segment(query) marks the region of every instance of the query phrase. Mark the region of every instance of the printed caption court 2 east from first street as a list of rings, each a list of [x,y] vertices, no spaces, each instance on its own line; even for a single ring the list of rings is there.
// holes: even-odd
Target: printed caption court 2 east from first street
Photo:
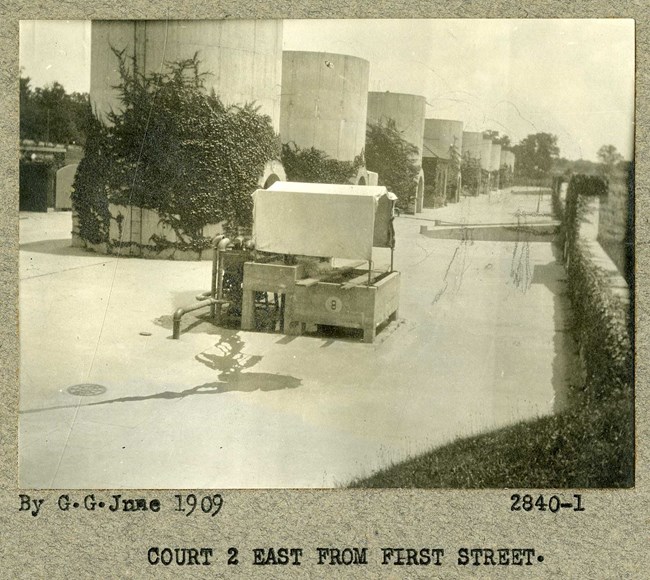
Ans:
[[[163,547],[155,546],[147,549],[147,562],[153,566],[191,566],[196,565],[209,566],[213,565],[240,566],[300,566],[304,564],[324,566],[365,566],[371,564],[386,566],[441,566],[446,563],[462,566],[530,566],[544,562],[544,557],[531,547],[462,547],[454,550],[456,557],[445,560],[446,549],[439,547],[410,548],[400,547],[383,547],[378,549],[350,547],[318,547],[311,550],[295,547],[263,547],[246,550],[235,547],[221,550],[208,547]]]

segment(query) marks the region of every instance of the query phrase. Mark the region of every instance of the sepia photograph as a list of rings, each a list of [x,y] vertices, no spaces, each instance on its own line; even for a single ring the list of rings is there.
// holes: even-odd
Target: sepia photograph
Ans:
[[[630,19],[458,19],[234,20],[24,20],[20,21],[19,312],[20,359],[19,486],[32,489],[341,488],[496,489],[510,488],[599,489],[635,487],[634,363],[634,234],[635,22]]]

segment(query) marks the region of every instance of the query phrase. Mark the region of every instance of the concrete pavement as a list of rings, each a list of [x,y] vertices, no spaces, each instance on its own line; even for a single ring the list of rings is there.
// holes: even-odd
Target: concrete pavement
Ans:
[[[563,267],[558,263],[549,240],[533,242],[525,236],[513,242],[440,239],[419,232],[421,224],[433,227],[436,219],[454,223],[516,223],[523,216],[538,223],[550,220],[550,196],[506,191],[476,198],[462,198],[461,203],[396,219],[397,244],[395,267],[402,272],[400,319],[379,334],[374,344],[365,344],[355,337],[289,336],[218,328],[189,314],[183,321],[181,340],[171,340],[171,312],[180,305],[192,303],[195,295],[209,288],[210,263],[157,261],[99,255],[70,247],[70,213],[21,214],[20,253],[21,410],[20,421],[20,470],[22,487],[107,488],[333,487],[455,438],[554,412],[565,404],[574,348],[566,330],[567,308]],[[69,387],[87,383],[100,385],[71,395]],[[388,265],[388,251],[379,249],[374,261]]]

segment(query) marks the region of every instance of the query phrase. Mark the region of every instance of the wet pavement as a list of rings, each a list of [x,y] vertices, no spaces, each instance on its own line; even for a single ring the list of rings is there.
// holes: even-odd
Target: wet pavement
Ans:
[[[550,240],[524,231],[507,241],[473,239],[463,227],[457,239],[439,239],[432,235],[439,226],[552,222],[549,193],[503,191],[474,198],[462,198],[461,203],[396,219],[397,246],[394,266],[402,273],[399,320],[388,325],[370,345],[354,334],[297,337],[217,327],[199,317],[183,317],[181,340],[171,340],[171,314],[177,307],[195,302],[193,297],[209,288],[210,263],[148,260],[99,255],[70,247],[70,213],[21,214],[20,251],[21,413],[20,418],[20,485],[27,488],[154,488],[333,487],[460,436],[476,433],[559,410],[566,402],[574,348],[567,331],[568,304],[565,295],[565,274]],[[375,265],[389,265],[388,250],[377,249]]]

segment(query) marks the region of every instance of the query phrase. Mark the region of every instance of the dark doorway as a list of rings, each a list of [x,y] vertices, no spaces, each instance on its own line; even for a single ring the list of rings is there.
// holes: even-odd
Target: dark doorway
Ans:
[[[264,184],[263,189],[267,189],[276,182],[281,180],[280,179],[276,174],[271,174],[266,180]]]
[[[54,167],[48,163],[21,162],[19,170],[19,209],[23,211],[46,212],[49,207],[54,207],[55,199],[55,176]]]

